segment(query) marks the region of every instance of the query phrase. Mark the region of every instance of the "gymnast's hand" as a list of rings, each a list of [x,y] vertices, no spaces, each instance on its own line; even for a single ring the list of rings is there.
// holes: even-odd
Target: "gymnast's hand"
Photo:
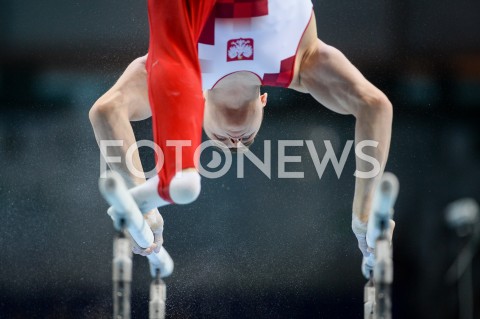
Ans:
[[[163,229],[164,223],[163,219],[158,210],[156,208],[148,212],[143,215],[145,220],[150,227],[153,233],[154,237],[154,243],[149,247],[145,249],[141,247],[130,237],[132,242],[132,249],[133,253],[138,254],[144,256],[150,255],[152,252],[157,253],[159,252],[162,246],[163,242]]]
[[[363,256],[363,264],[367,261],[371,254],[376,254],[373,248],[368,246],[366,239],[368,222],[363,222],[358,219],[354,214],[352,217],[352,230],[356,237],[358,242],[358,246]],[[390,220],[389,231],[389,239],[390,243],[392,242],[393,232],[396,223],[392,220]],[[374,265],[369,265],[368,263],[361,269],[368,272],[373,271]],[[368,274],[363,274],[367,277],[368,277]]]

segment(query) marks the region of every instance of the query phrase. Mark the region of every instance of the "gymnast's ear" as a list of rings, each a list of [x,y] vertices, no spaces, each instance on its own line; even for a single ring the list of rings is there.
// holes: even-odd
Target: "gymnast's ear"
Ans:
[[[265,93],[260,96],[260,100],[262,104],[263,107],[265,107],[267,103],[268,93]]]

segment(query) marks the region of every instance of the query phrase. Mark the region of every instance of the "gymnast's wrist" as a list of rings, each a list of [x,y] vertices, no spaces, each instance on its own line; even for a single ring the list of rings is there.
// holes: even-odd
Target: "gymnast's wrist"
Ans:
[[[361,235],[365,236],[367,232],[367,228],[368,224],[369,223],[361,221],[359,217],[354,213],[352,215],[352,221],[351,226],[352,230],[355,235]]]

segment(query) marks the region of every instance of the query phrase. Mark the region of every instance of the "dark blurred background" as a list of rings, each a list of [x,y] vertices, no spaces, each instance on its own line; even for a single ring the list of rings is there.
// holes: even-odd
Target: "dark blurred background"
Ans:
[[[98,192],[99,153],[88,118],[88,110],[98,97],[110,87],[130,61],[146,52],[148,35],[145,1],[120,1],[1,0],[0,11],[0,318],[111,318],[111,265],[113,226],[106,213],[107,205]],[[443,0],[367,1],[326,0],[314,1],[320,39],[342,50],[361,71],[390,97],[395,109],[393,140],[387,169],[398,175],[402,187],[396,207],[397,226],[394,237],[395,279],[393,290],[394,318],[459,319],[459,301],[469,296],[457,296],[457,283],[446,282],[446,272],[469,237],[460,238],[445,222],[445,205],[462,197],[480,198],[480,2],[471,0],[447,1]],[[288,149],[291,155],[303,155],[302,163],[287,165],[288,170],[305,172],[305,180],[278,179],[274,164],[271,181],[252,165],[247,165],[244,179],[237,179],[235,165],[223,179],[203,180],[202,196],[192,205],[163,208],[165,223],[165,245],[177,265],[174,273],[168,280],[168,318],[363,318],[363,278],[360,271],[360,253],[350,227],[355,167],[352,153],[339,180],[330,164],[320,181],[306,147]],[[277,154],[277,139],[314,139],[319,153],[324,152],[323,140],[331,140],[338,155],[347,141],[354,138],[354,119],[327,111],[307,95],[267,88],[270,94],[263,127],[251,150],[263,158],[263,140],[272,140],[272,154]],[[133,318],[147,318],[149,275],[146,259],[134,257]],[[474,318],[480,318],[480,263],[478,255],[473,259]],[[150,138],[150,121],[134,123],[138,138]],[[154,162],[148,150],[141,150],[145,165],[151,168]]]

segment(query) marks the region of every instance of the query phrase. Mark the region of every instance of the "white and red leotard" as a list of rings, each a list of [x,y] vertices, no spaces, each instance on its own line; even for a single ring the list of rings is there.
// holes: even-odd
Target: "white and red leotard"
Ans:
[[[247,10],[232,10],[231,2],[243,3],[246,1],[218,1],[199,39],[198,50],[202,73],[203,90],[212,89],[219,80],[228,75],[240,71],[248,71],[258,76],[263,85],[272,86],[288,87],[293,77],[296,54],[299,44],[312,16],[312,2],[308,0],[270,0],[266,1],[257,1]]]

